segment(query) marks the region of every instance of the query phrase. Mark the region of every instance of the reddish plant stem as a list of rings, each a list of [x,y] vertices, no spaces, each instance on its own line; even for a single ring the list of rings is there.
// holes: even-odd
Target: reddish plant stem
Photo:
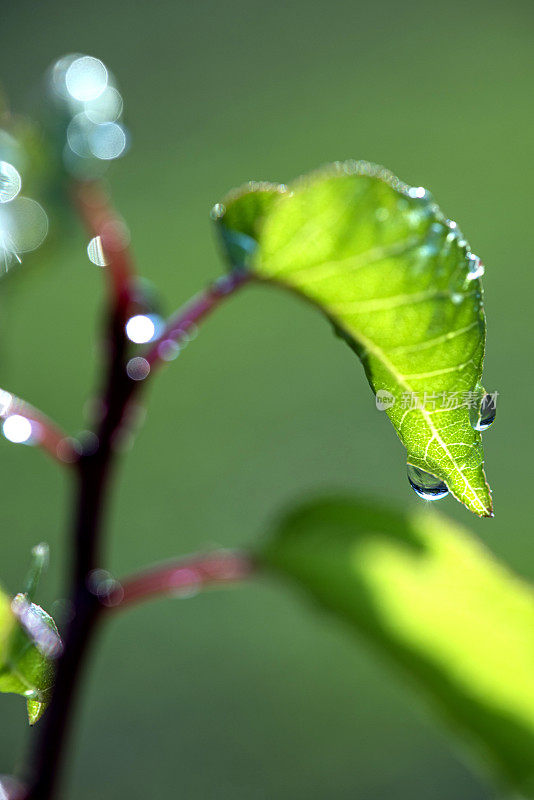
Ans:
[[[253,560],[246,554],[234,551],[218,551],[204,555],[197,555],[166,564],[159,565],[122,580],[107,596],[105,602],[110,609],[121,610],[140,602],[158,596],[195,590],[242,581],[254,574],[255,568]]]
[[[183,337],[206,317],[227,297],[251,280],[251,274],[243,270],[235,270],[221,277],[170,318],[163,333],[156,342],[152,344],[145,356],[152,371],[155,366],[168,359],[169,347],[180,342]]]
[[[105,412],[97,432],[97,446],[81,455],[77,464],[77,492],[73,532],[73,564],[69,597],[73,615],[64,634],[64,650],[58,661],[55,683],[49,707],[38,729],[30,770],[27,795],[29,800],[49,800],[54,796],[65,755],[65,746],[71,725],[75,701],[90,645],[94,636],[101,606],[91,584],[91,575],[101,562],[102,526],[113,460],[113,438],[122,421],[124,410],[132,388],[124,368],[126,344],[124,333],[124,314],[122,309],[116,307],[111,316],[108,373],[104,395]]]
[[[118,217],[111,204],[109,196],[101,181],[88,181],[74,184],[73,189],[74,202],[89,233],[93,237],[99,237],[107,263],[105,270],[110,282],[110,290],[116,304],[122,308],[126,308],[132,298],[133,284],[136,273],[132,256],[129,246],[128,233],[126,227]]]
[[[35,431],[32,442],[39,446],[55,460],[63,464],[73,464],[79,459],[79,453],[76,448],[74,440],[69,437],[51,420],[40,411],[20,398],[0,389],[0,420],[4,420],[11,416],[18,415],[23,416],[35,425]]]
[[[104,605],[92,577],[101,566],[104,513],[115,459],[115,441],[123,423],[129,403],[143,381],[136,381],[128,377],[126,366],[129,344],[124,333],[132,294],[133,267],[124,243],[113,238],[119,229],[105,195],[98,184],[76,186],[77,205],[92,234],[100,236],[109,261],[110,289],[108,336],[108,369],[102,396],[103,415],[96,433],[96,447],[81,453],[76,463],[77,487],[73,532],[73,568],[71,576],[70,600],[73,616],[64,633],[64,648],[57,665],[56,679],[49,707],[37,730],[27,782],[26,800],[51,800],[55,796],[65,756],[65,748],[72,723],[74,707],[87,657]],[[163,336],[149,349],[146,358],[151,368],[159,363],[163,357],[162,342],[178,342],[192,328],[249,279],[245,273],[235,272],[220,279],[172,318]],[[135,602],[162,590],[177,589],[176,582],[185,579],[173,567],[155,579],[152,572],[126,582],[121,606]],[[212,557],[205,557],[195,568],[195,578],[204,583],[230,581],[251,572],[244,556],[228,565],[225,573],[220,559],[215,563]]]

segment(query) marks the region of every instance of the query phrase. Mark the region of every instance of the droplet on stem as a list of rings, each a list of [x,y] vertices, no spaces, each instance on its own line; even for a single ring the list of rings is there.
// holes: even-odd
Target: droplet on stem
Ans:
[[[125,327],[127,337],[134,343],[139,344],[148,343],[156,338],[161,330],[163,322],[161,318],[157,315],[137,314],[128,320]]]
[[[100,236],[95,236],[89,243],[87,247],[87,253],[90,261],[94,264],[100,267],[105,267],[108,263],[105,256],[103,248],[102,241]]]
[[[134,357],[127,362],[126,371],[131,380],[140,381],[145,379],[150,372],[150,364],[144,357]]]
[[[38,428],[37,423],[28,419],[28,418],[18,414],[13,414],[6,417],[3,423],[2,430],[5,438],[14,443],[29,444],[33,444],[37,438]]]

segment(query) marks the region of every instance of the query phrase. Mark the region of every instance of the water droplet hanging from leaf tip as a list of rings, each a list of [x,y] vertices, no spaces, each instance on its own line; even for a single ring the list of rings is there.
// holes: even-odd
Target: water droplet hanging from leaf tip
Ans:
[[[421,498],[425,500],[432,501],[442,499],[448,495],[449,490],[445,482],[433,475],[425,471],[410,464],[407,464],[407,474],[409,482],[416,494]]]

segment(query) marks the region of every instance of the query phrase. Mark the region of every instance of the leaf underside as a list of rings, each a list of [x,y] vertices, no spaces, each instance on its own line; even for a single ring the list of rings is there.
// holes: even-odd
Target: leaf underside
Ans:
[[[445,218],[427,191],[408,187],[384,169],[365,162],[338,163],[303,178],[290,186],[253,182],[232,193],[213,210],[232,267],[249,268],[256,277],[294,290],[319,307],[359,355],[373,391],[386,390],[396,401],[386,411],[407,451],[407,462],[444,480],[453,495],[478,516],[492,516],[491,494],[484,475],[481,435],[471,425],[468,405],[457,402],[461,397],[483,393],[480,383],[485,345],[485,321],[481,282],[472,269],[473,255],[455,224]]]
[[[501,781],[513,786],[524,796],[534,797],[534,591],[493,558],[481,544],[445,518],[426,509],[407,515],[349,498],[332,498],[307,504],[284,520],[256,554],[262,565],[293,580],[323,606],[362,633],[408,674],[447,721]]]

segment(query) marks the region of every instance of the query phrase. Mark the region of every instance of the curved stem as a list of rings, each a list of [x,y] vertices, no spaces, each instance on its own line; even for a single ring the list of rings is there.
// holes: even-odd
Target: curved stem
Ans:
[[[28,403],[6,391],[0,389],[0,420],[5,420],[10,417],[19,416],[23,417],[33,424],[26,440],[22,440],[39,446],[58,462],[65,464],[73,464],[78,461],[79,455],[75,441],[66,435],[59,427],[40,411]],[[24,436],[25,431],[21,431]]]
[[[106,272],[110,280],[110,289],[116,303],[124,307],[129,303],[132,297],[133,283],[136,273],[131,252],[128,245],[128,235],[125,225],[118,217],[111,205],[110,199],[101,181],[86,181],[73,184],[73,195],[75,204],[88,231],[92,237],[99,237],[107,264]]]
[[[55,795],[65,754],[65,747],[72,721],[75,702],[87,656],[104,604],[93,579],[102,563],[103,518],[114,460],[116,439],[124,422],[128,407],[140,383],[128,375],[126,364],[129,344],[125,334],[125,325],[132,298],[132,279],[135,274],[124,241],[116,238],[118,227],[105,194],[97,183],[77,186],[76,197],[78,207],[91,232],[101,237],[107,258],[111,292],[108,328],[108,368],[102,400],[103,415],[96,433],[96,443],[90,451],[82,452],[76,462],[78,483],[73,532],[73,569],[71,578],[70,599],[73,616],[65,631],[63,652],[58,660],[56,677],[50,705],[38,729],[27,784],[26,800],[51,800]],[[217,281],[171,319],[164,334],[148,351],[146,359],[150,368],[165,359],[164,343],[179,343],[181,337],[249,279],[247,273],[235,272]],[[173,567],[155,573],[146,573],[126,582],[121,606],[158,592],[184,586],[184,573]],[[196,582],[211,583],[228,581],[251,570],[244,556],[229,563],[219,557],[214,561],[212,556],[198,560],[193,570]]]
[[[250,556],[242,552],[222,550],[204,555],[193,556],[165,564],[161,564],[124,579],[115,585],[104,601],[111,610],[121,610],[135,604],[158,596],[199,590],[208,587],[234,583],[250,577],[255,571],[255,564]]]
[[[145,356],[151,370],[163,361],[169,360],[169,353],[174,345],[179,343],[189,331],[197,325],[217,307],[223,299],[231,295],[251,280],[251,274],[243,270],[234,270],[217,280],[186,305],[171,316],[162,335],[152,345]]]

